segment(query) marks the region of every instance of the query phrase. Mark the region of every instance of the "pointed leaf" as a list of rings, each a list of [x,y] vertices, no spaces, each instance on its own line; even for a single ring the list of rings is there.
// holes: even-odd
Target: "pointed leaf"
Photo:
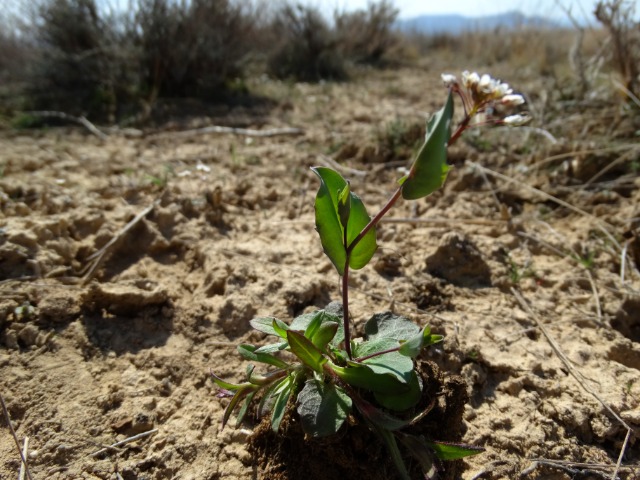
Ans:
[[[290,377],[286,377],[276,389],[275,392],[279,392],[274,404],[272,412],[271,421],[272,430],[276,433],[278,432],[280,424],[285,414],[287,405],[291,392],[291,381]]]
[[[360,198],[349,190],[349,215],[346,230],[346,246],[344,232],[339,209],[339,199],[340,193],[344,193],[348,184],[339,173],[326,167],[313,167],[313,171],[322,181],[316,197],[315,207],[316,217],[316,227],[319,234],[324,251],[336,268],[339,274],[343,276],[346,258],[346,248],[358,235],[369,222],[370,218]],[[353,249],[350,256],[349,266],[354,269],[360,269],[367,264],[377,249],[375,228],[372,228],[365,236]],[[341,208],[344,217],[345,206]]]
[[[246,397],[244,402],[239,411],[237,416],[236,425],[239,425],[244,419],[256,393],[255,391],[250,393],[246,396]]]
[[[348,181],[346,185],[338,195],[338,202],[337,207],[339,219],[344,232],[345,229],[347,229],[350,215],[351,206],[350,185]]]
[[[425,142],[420,150],[414,163],[402,186],[402,194],[403,198],[411,200],[422,198],[427,196],[442,186],[450,168],[447,164],[447,148],[451,133],[451,122],[454,111],[453,97],[450,91],[444,107],[435,114],[428,122]]]
[[[403,343],[399,351],[400,354],[413,358],[417,357],[423,349],[427,346],[432,344],[434,339],[430,332],[431,332],[430,326],[425,326],[421,332]]]
[[[218,387],[225,390],[234,391],[238,390],[245,387],[249,386],[249,383],[236,384],[230,383],[223,380],[211,372],[211,377]]]
[[[287,337],[291,351],[299,358],[301,362],[317,372],[322,373],[324,364],[328,361],[323,355],[321,351],[309,340],[302,334],[296,331],[290,330],[287,333]]]
[[[280,359],[268,353],[257,352],[257,347],[249,344],[242,344],[237,346],[237,350],[240,354],[244,358],[251,361],[257,361],[263,363],[272,365],[276,367],[285,369],[289,367],[287,363]]]
[[[312,379],[306,382],[304,387],[297,397],[297,410],[301,420],[304,432],[314,437],[322,437],[334,434],[338,431],[351,411],[352,405],[352,400],[342,389],[331,383],[325,383]]]
[[[338,323],[339,326],[336,334],[329,344],[336,347],[344,340],[344,327],[342,323],[342,317],[335,315],[324,310],[319,310],[317,311],[300,315],[294,319],[288,329],[299,331],[305,331],[309,325],[315,318],[318,315],[322,316],[321,323],[330,322]]]
[[[485,452],[484,448],[468,445],[443,442],[425,441],[434,451],[436,455],[439,459],[447,461],[450,460],[455,460]]]
[[[276,334],[282,338],[286,339],[286,332],[289,328],[289,326],[285,323],[278,319],[274,318],[272,323],[272,327],[274,330]]]
[[[222,429],[226,424],[231,414],[240,401],[244,398],[251,393],[256,391],[258,387],[251,385],[250,387],[246,387],[238,390],[232,398],[224,412],[222,422]]]
[[[323,311],[318,311],[314,317],[313,317],[304,331],[304,335],[307,339],[311,339],[315,334],[320,327],[322,323],[323,315]]]
[[[312,343],[320,350],[324,350],[332,339],[334,338],[339,327],[339,323],[329,321],[321,324],[319,328],[316,332],[311,339]]]
[[[258,348],[253,352],[257,354],[260,353],[274,353],[283,350],[288,347],[288,343],[286,342],[280,342],[282,343],[264,345]]]
[[[250,324],[254,329],[267,334],[272,335],[278,335],[274,329],[272,325],[275,318],[271,317],[261,317],[250,320]]]

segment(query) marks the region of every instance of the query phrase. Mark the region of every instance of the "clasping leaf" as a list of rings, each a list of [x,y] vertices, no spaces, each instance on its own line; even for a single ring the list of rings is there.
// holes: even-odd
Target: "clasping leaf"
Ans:
[[[451,134],[451,122],[454,112],[453,95],[450,91],[445,106],[434,115],[428,122],[425,142],[420,150],[414,163],[408,175],[401,180],[403,198],[410,200],[420,199],[427,196],[442,186],[450,168],[447,164],[447,149]]]
[[[324,251],[336,268],[339,274],[343,276],[345,266],[348,246],[358,235],[371,220],[360,197],[351,192],[348,182],[337,172],[327,167],[313,167],[313,172],[320,178],[321,184],[317,194],[315,203],[316,225]],[[350,251],[349,264],[350,268],[359,269],[365,266],[372,257],[377,248],[375,228],[371,228],[358,244]]]

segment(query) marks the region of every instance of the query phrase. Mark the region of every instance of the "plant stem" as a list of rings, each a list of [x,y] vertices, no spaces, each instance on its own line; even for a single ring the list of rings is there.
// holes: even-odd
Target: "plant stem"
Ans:
[[[345,349],[350,360],[352,357],[350,338],[349,306],[348,292],[349,264],[350,251],[347,249],[344,271],[342,278],[342,289],[343,311],[343,320]]]
[[[345,339],[345,349],[349,358],[352,359],[350,340],[349,309],[348,294],[349,259],[352,252],[357,245],[367,234],[371,229],[377,225],[385,214],[390,210],[400,197],[402,192],[402,185],[400,185],[381,210],[376,214],[356,237],[347,246],[347,239],[346,226],[344,229],[344,237],[343,241],[346,246],[346,255],[344,271],[342,279],[343,315],[343,320]],[[468,127],[473,114],[467,114],[449,140],[448,145],[449,146],[456,142],[461,135]],[[374,356],[389,352],[381,352],[372,356]],[[370,356],[363,359],[372,357]]]
[[[377,225],[383,216],[384,216],[400,197],[402,190],[402,186],[400,186],[394,193],[392,197],[388,201],[386,205],[378,212],[363,229],[358,235],[347,247],[347,256],[351,253],[355,247],[373,227]]]

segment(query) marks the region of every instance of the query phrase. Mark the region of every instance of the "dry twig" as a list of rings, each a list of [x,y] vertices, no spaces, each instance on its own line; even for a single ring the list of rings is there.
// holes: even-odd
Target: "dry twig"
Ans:
[[[24,464],[24,470],[29,480],[32,480],[32,478],[28,465],[26,457],[23,453],[21,446],[14,429],[10,419],[9,413],[6,407],[2,394],[0,394],[0,402],[6,421],[11,433],[19,453],[21,460],[21,471]]]
[[[22,457],[26,459],[27,457],[28,459],[28,453],[29,437],[25,435],[22,452]],[[23,461],[20,466],[19,475],[19,480],[24,480],[26,472],[26,465]]]
[[[230,134],[254,137],[267,137],[287,135],[300,135],[304,133],[303,129],[290,127],[259,130],[221,126],[211,126],[189,130],[173,132],[163,132],[146,137],[153,140],[163,138],[180,138],[213,133]]]
[[[101,249],[90,256],[86,259],[89,261],[93,260],[83,277],[82,283],[85,284],[93,277],[93,275],[103,260],[107,252],[128,232],[150,212],[152,211],[155,206],[159,204],[160,200],[158,199],[144,209],[139,213],[128,223],[105,245]]]
[[[319,156],[320,161],[324,162],[334,169],[340,172],[345,172],[354,175],[358,176],[363,177],[369,174],[369,172],[361,170],[354,169],[344,165],[340,164],[332,158],[328,156],[324,155]]]
[[[53,111],[27,111],[26,114],[35,116],[53,118],[57,118],[78,123],[82,125],[93,134],[103,140],[109,139],[107,135],[101,131],[90,122],[83,116],[77,117],[67,114],[63,112]]]
[[[602,397],[589,386],[587,380],[573,365],[552,336],[550,334],[543,323],[529,305],[521,293],[511,287],[511,291],[523,309],[535,323],[547,340],[552,349],[569,372],[583,389],[597,400],[607,412],[621,424],[627,431],[623,444],[621,448],[615,468],[611,477],[612,480],[616,480],[631,436],[632,430],[630,426],[602,399]]]
[[[158,429],[156,428],[127,438],[111,445],[101,449],[95,452],[90,455],[91,457],[95,457],[112,449],[116,449],[121,446],[131,442],[148,436],[158,432]]]

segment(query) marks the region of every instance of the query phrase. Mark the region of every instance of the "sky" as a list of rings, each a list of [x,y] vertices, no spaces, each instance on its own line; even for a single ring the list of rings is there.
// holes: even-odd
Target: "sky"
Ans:
[[[492,0],[488,1],[478,0],[396,0],[392,2],[400,11],[399,18],[403,19],[425,14],[446,14],[455,13],[467,16],[482,16],[518,10],[528,15],[539,15],[554,18],[567,19],[565,10],[570,8],[573,16],[582,21],[586,20],[593,22],[593,13],[597,0]],[[305,3],[319,7],[324,10],[332,11],[336,7],[341,10],[352,10],[366,7],[369,0],[306,0]],[[640,0],[629,0],[635,5],[636,17],[640,14]]]

